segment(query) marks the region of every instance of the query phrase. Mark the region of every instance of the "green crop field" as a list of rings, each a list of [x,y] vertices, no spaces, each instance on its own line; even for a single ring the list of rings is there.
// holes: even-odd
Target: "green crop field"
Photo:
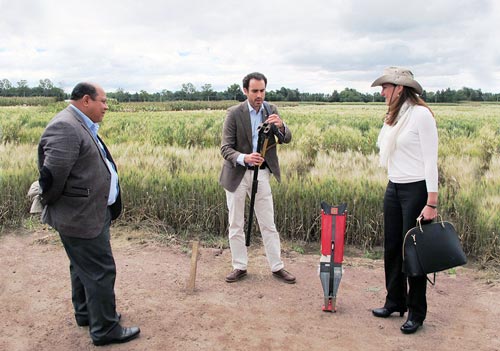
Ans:
[[[106,115],[100,131],[118,165],[125,206],[120,224],[139,226],[145,223],[155,223],[157,228],[179,234],[188,232],[204,239],[226,239],[227,219],[224,190],[217,184],[222,161],[219,151],[221,131],[226,108],[235,102],[218,102],[213,104],[173,102],[172,103],[114,104]],[[278,104],[281,115],[293,132],[293,142],[278,146],[283,176],[282,184],[272,181],[277,225],[283,238],[298,243],[314,242],[319,239],[321,201],[336,204],[348,202],[347,242],[368,249],[382,243],[382,199],[387,181],[385,170],[379,167],[375,143],[386,107],[380,104]],[[466,252],[484,263],[500,260],[500,104],[458,104],[454,105],[430,105],[436,116],[440,138],[439,161],[440,178],[439,211],[443,218],[454,223],[461,236]],[[20,226],[29,218],[29,203],[26,194],[31,183],[37,179],[36,159],[38,140],[46,124],[66,104],[52,103],[45,106],[30,106],[0,107],[0,228]]]

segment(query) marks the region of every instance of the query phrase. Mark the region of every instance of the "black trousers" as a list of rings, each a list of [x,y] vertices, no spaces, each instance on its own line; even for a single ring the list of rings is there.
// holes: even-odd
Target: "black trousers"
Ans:
[[[109,231],[111,220],[111,214],[108,210],[104,227],[101,233],[93,239],[82,239],[60,235],[63,244],[70,262],[70,273],[72,289],[72,300],[75,312],[75,317],[78,322],[88,321],[91,338],[95,341],[99,340],[108,335],[112,336],[120,332],[116,310],[114,287],[116,275],[116,268],[111,248]]]
[[[402,251],[404,236],[408,230],[416,225],[416,220],[426,203],[428,195],[425,180],[413,183],[399,184],[388,182],[384,199],[384,254],[385,276],[387,293],[385,307],[395,307],[404,309],[408,306],[409,313],[408,318],[417,321],[423,322],[426,316],[427,309],[426,292],[426,277],[408,277],[402,272],[403,264]]]

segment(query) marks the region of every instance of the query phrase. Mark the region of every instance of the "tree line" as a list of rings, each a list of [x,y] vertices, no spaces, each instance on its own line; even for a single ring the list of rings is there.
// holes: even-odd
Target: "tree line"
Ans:
[[[7,97],[37,97],[41,96],[46,97],[55,97],[59,101],[66,99],[68,96],[62,88],[56,87],[54,85],[50,79],[40,79],[38,86],[32,88],[28,86],[28,82],[25,80],[21,80],[17,82],[15,86],[7,79],[0,79],[0,96]]]
[[[204,84],[198,89],[193,83],[184,83],[178,91],[163,90],[160,92],[150,93],[144,90],[132,94],[119,87],[115,92],[107,92],[108,97],[115,99],[119,102],[155,102],[185,100],[197,101],[204,100],[235,100],[242,101],[246,98],[241,89],[239,84],[233,84],[223,91],[215,91],[210,84]],[[334,90],[331,94],[325,93],[309,93],[301,92],[297,89],[283,87],[279,89],[266,91],[266,100],[271,101],[322,102],[383,102],[384,98],[377,92],[373,94],[360,92],[351,88],[346,88],[341,91]],[[50,79],[41,79],[38,86],[30,88],[26,80],[20,80],[14,85],[7,79],[0,79],[0,96],[7,97],[25,97],[38,96],[55,97],[58,102],[69,98],[62,88],[54,86]],[[484,93],[480,90],[464,87],[458,90],[454,90],[449,88],[432,92],[424,91],[422,95],[425,101],[437,103],[453,103],[463,101],[493,101],[498,102],[500,98],[500,93]]]

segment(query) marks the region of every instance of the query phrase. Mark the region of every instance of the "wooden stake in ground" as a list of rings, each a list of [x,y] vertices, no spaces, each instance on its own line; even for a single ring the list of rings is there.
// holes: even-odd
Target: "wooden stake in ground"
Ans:
[[[188,293],[193,293],[195,289],[195,284],[197,267],[198,257],[198,253],[199,241],[192,241],[192,248],[191,263],[190,274],[187,283],[186,289]]]

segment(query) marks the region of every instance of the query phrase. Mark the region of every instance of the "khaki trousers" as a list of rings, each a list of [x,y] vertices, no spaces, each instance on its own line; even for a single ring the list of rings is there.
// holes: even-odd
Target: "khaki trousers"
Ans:
[[[274,221],[274,211],[272,194],[270,184],[270,172],[268,168],[259,170],[258,179],[258,186],[255,201],[254,212],[258,222],[264,245],[267,259],[272,272],[278,271],[284,267],[281,257],[280,239]],[[233,192],[226,191],[226,197],[229,214],[229,241],[232,257],[232,264],[234,269],[246,270],[248,263],[247,247],[245,245],[245,231],[246,229],[244,225],[245,203],[246,195],[250,198],[254,171],[252,170],[247,170],[238,188]]]

